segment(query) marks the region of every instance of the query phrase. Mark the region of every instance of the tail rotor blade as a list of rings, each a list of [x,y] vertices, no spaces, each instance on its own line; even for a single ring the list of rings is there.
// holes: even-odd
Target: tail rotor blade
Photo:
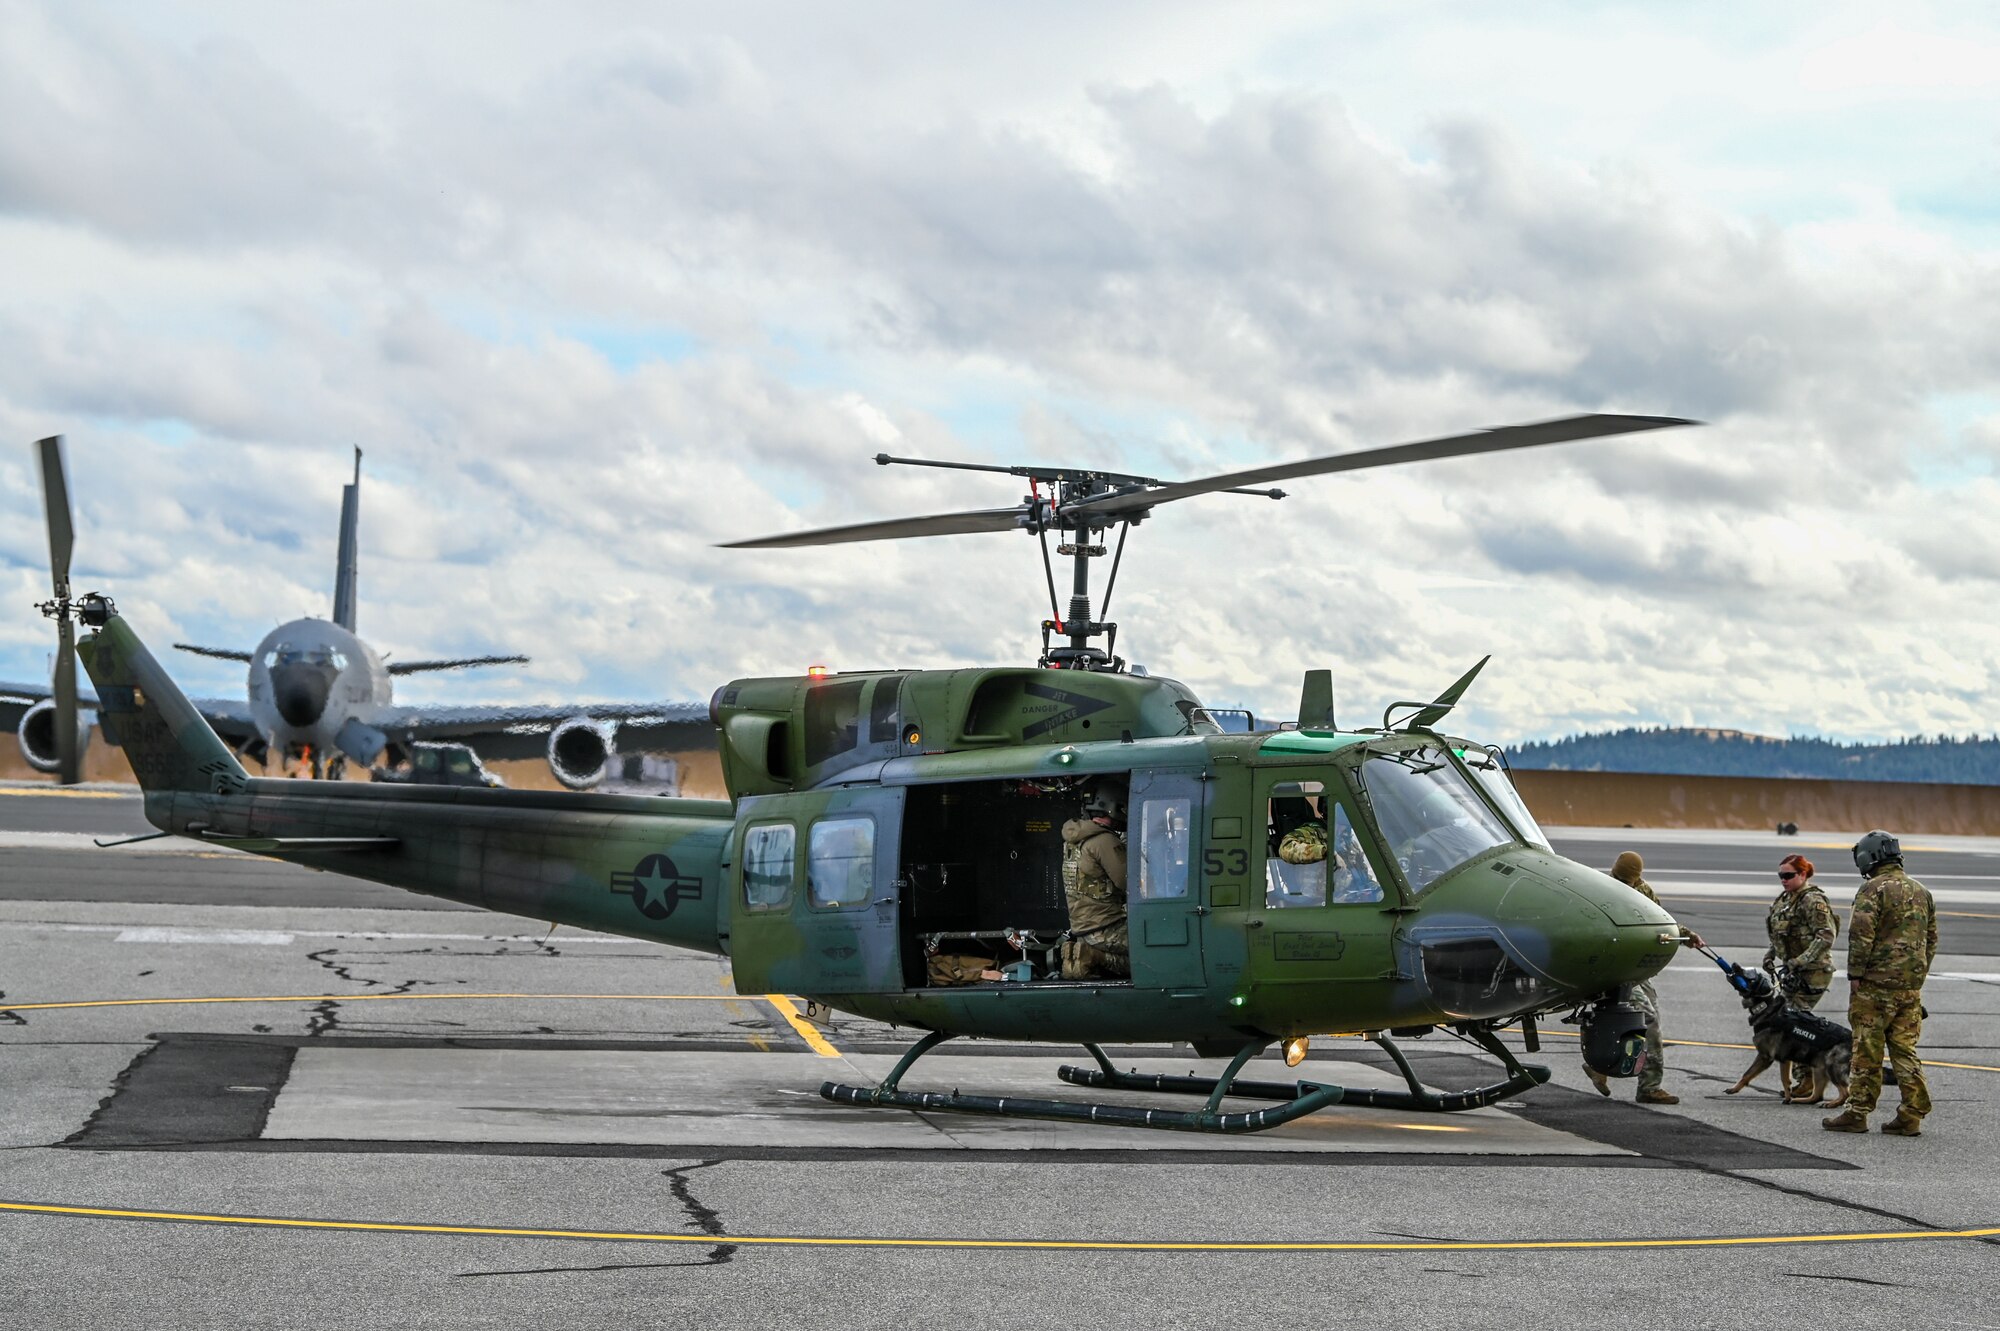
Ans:
[[[73,541],[73,527],[62,450],[62,436],[52,436],[38,441],[37,447],[43,488],[53,581],[58,599],[67,596]]]

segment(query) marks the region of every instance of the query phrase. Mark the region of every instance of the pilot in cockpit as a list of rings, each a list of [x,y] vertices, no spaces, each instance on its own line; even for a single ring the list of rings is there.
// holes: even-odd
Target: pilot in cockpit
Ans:
[[[1272,800],[1272,830],[1274,853],[1268,861],[1267,907],[1318,906],[1329,901],[1329,869],[1331,880],[1331,900],[1336,903],[1380,902],[1384,894],[1373,874],[1344,807],[1328,798],[1319,808],[1306,796],[1286,796]],[[1331,809],[1331,829],[1326,812]]]

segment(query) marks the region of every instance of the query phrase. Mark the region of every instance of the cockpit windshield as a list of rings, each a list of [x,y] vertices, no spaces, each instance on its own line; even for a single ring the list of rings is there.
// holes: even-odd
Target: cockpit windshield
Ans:
[[[1372,755],[1359,769],[1383,843],[1400,866],[1412,890],[1418,892],[1466,862],[1492,848],[1515,843],[1514,836],[1442,748],[1426,747],[1405,752]]]
[[[1465,762],[1490,797],[1527,841],[1547,849],[1552,849],[1550,841],[1528,809],[1511,779],[1498,749],[1491,749],[1469,743],[1462,752]]]

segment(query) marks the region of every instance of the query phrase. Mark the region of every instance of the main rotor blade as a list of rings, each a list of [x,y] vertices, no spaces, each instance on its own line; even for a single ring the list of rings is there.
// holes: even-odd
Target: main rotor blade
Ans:
[[[59,784],[76,785],[81,778],[75,655],[72,623],[66,616],[58,620],[58,652],[53,673],[52,690],[55,702],[56,744]]]
[[[1679,418],[1590,414],[1519,426],[1512,426],[1233,472],[1156,488],[1116,493],[1063,506],[1061,514],[1084,513],[1114,516],[1201,494],[1295,478],[1517,449],[1699,423]]]
[[[1031,511],[1028,505],[871,522],[721,544],[721,548],[753,549],[799,547],[929,536],[1006,531],[1021,527]]]
[[[65,595],[69,581],[73,537],[73,528],[62,453],[62,435],[41,439],[37,445],[44,497],[53,581],[58,597]]]
[[[253,654],[248,651],[233,649],[212,648],[193,644],[177,643],[172,644],[176,649],[187,651],[191,653],[219,659],[248,663],[253,660]]]
[[[526,664],[530,659],[523,655],[489,655],[466,658],[390,662],[385,666],[392,677],[416,673],[454,670],[472,667],[507,664]]]

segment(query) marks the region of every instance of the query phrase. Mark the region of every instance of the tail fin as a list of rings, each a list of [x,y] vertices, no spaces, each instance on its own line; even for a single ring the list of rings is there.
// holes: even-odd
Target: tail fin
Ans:
[[[358,565],[358,515],[360,474],[362,451],[357,447],[355,451],[355,473],[353,482],[343,487],[343,494],[337,554],[337,566],[333,605],[333,621],[350,632],[355,632]]]
[[[180,792],[227,796],[245,789],[248,776],[225,745],[122,618],[113,612],[97,630],[78,644],[77,650],[101,700],[99,718],[107,739],[122,747],[142,788],[149,794]]]

